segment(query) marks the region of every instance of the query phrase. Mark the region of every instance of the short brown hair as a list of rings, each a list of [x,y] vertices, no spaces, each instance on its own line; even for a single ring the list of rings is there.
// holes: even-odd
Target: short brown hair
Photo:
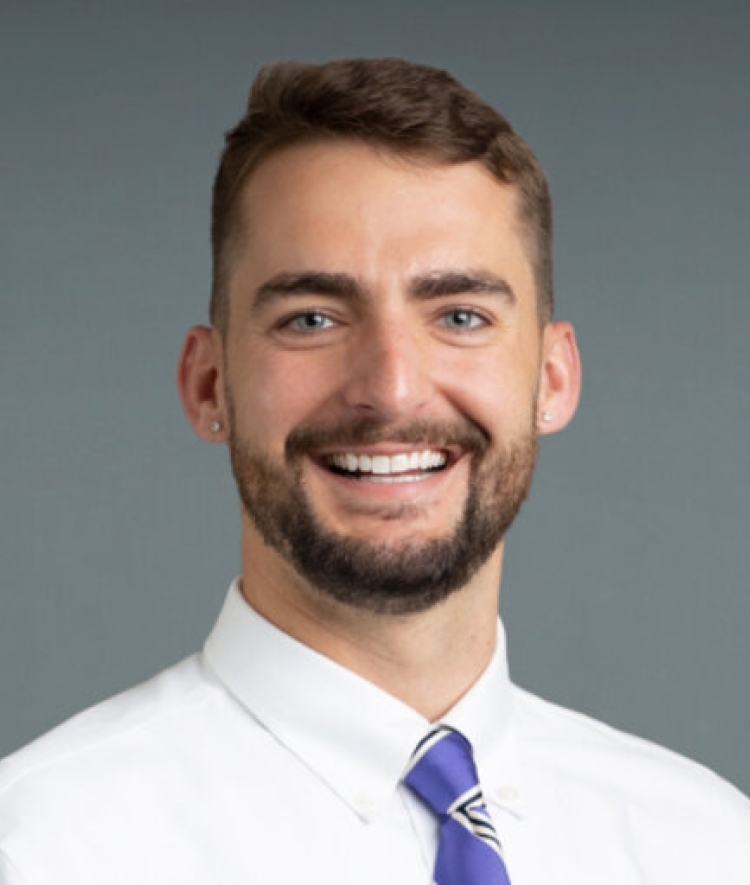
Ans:
[[[293,144],[324,139],[356,139],[394,153],[449,164],[479,160],[499,181],[516,185],[520,193],[520,215],[529,239],[541,321],[551,318],[553,308],[551,203],[547,182],[536,157],[504,117],[445,71],[396,58],[335,60],[324,64],[278,62],[262,67],[252,85],[245,114],[228,135],[214,183],[212,213],[213,279],[210,314],[213,325],[224,332],[228,319],[228,284],[232,253],[240,238],[239,198],[246,180],[259,163],[272,153]]]

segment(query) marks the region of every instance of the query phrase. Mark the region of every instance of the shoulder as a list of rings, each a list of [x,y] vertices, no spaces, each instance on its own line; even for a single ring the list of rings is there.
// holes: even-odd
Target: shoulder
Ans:
[[[630,828],[635,834],[650,833],[649,837],[688,843],[693,834],[704,845],[721,849],[734,845],[750,863],[750,801],[729,783],[705,767],[659,745],[613,728],[588,716],[553,704],[516,688],[516,708],[521,736],[521,754],[530,771],[538,772],[549,781],[565,785],[593,807],[612,810],[623,819],[631,821]]]
[[[170,732],[178,733],[182,728],[181,721],[211,701],[215,689],[196,655],[146,681],[77,715],[0,762],[0,836],[4,813],[17,797],[36,794],[41,784],[48,793],[58,783],[65,783],[85,772],[87,783],[111,769],[113,761],[124,753],[132,754],[138,745],[153,744],[156,739],[168,742]]]
[[[30,881],[96,882],[109,881],[106,871],[114,864],[130,874],[130,864],[143,863],[143,857],[160,857],[162,839],[182,811],[200,802],[194,782],[202,783],[207,756],[222,754],[215,737],[238,713],[231,699],[205,666],[201,656],[194,656],[129,690],[83,712],[0,762],[0,883],[20,881],[18,870]]]

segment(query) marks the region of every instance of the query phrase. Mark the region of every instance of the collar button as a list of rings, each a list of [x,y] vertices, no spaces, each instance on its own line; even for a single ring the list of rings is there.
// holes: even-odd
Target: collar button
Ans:
[[[495,794],[499,801],[506,804],[512,804],[518,801],[520,797],[520,792],[516,787],[509,785],[503,785],[497,789]]]
[[[374,798],[370,793],[362,792],[357,794],[354,800],[354,803],[359,812],[364,816],[371,816],[377,806]]]

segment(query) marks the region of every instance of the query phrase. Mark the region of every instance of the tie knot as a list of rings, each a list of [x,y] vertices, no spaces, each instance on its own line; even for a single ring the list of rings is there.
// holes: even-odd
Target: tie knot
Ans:
[[[510,885],[507,871],[502,856],[502,849],[488,811],[483,801],[470,743],[462,734],[445,726],[440,726],[424,738],[414,752],[403,780],[440,819],[440,837],[433,878],[436,885]]]
[[[442,817],[482,800],[471,744],[461,733],[445,726],[440,726],[432,731],[422,740],[413,753],[404,781],[435,813]]]

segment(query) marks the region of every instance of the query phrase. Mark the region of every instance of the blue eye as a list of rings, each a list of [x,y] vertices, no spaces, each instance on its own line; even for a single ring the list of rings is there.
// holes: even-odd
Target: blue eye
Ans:
[[[293,317],[284,323],[284,327],[296,332],[307,333],[312,333],[325,330],[333,327],[334,323],[327,315],[317,311],[310,311]]]
[[[470,331],[484,325],[485,321],[481,316],[472,310],[458,308],[460,309],[454,309],[444,314],[441,318],[442,323],[449,329],[457,331]]]

